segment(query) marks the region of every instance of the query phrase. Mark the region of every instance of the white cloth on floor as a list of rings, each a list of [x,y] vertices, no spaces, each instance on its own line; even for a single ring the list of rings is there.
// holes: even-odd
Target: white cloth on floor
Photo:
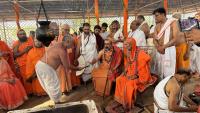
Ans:
[[[89,64],[91,63],[93,59],[96,59],[98,54],[97,53],[96,43],[96,39],[95,35],[90,33],[91,34],[84,39],[84,33],[82,33],[81,36],[81,56],[82,54],[84,58],[86,63],[87,64],[85,65],[89,67],[86,67],[84,73],[83,72],[82,77],[83,81],[89,81],[87,80],[91,79],[92,75],[91,77],[91,73],[94,67],[98,67],[98,63],[97,63],[93,65]]]
[[[172,47],[169,47],[165,49],[165,53],[164,54],[160,54],[157,50],[156,55],[158,68],[158,72],[159,74],[161,79],[166,78],[164,77],[170,76],[175,74],[176,62],[176,47],[174,46],[170,46]],[[167,44],[170,40],[170,27],[171,23],[175,21],[175,19],[171,18],[173,19],[168,19],[165,23],[161,30],[160,31],[157,35],[157,38],[155,39],[159,40],[164,34],[164,44]]]
[[[54,101],[55,102],[59,102],[59,100],[62,94],[60,88],[60,82],[56,71],[51,67],[47,64],[41,61],[38,61],[35,67],[35,72],[36,70],[37,77],[41,85],[48,95],[49,95],[50,99]]]
[[[135,39],[137,47],[138,46],[146,46],[147,44],[146,45],[146,40],[144,32],[139,29],[136,29],[136,30],[129,33],[128,37],[131,37]]]

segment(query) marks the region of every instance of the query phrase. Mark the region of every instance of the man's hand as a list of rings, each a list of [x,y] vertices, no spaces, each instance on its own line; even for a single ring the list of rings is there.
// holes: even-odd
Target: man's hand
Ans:
[[[77,70],[79,71],[85,68],[86,67],[78,67]]]
[[[157,46],[157,49],[159,53],[164,54],[165,52],[165,47],[163,46]]]
[[[199,110],[198,109],[198,106],[196,105],[192,105],[188,107],[195,111]]]
[[[27,82],[31,83],[32,81],[33,80],[38,77],[37,76],[35,73],[31,76],[31,77],[26,80]]]
[[[25,53],[28,53],[30,49],[34,48],[32,47],[34,46],[27,46],[24,50]]]
[[[192,29],[192,30],[188,32],[184,35],[186,35],[186,40],[189,42],[196,43],[200,43],[200,30],[198,29]]]
[[[12,79],[8,79],[7,82],[11,84],[14,84],[15,83],[15,79],[13,77]]]
[[[79,64],[78,60],[75,60],[74,62],[74,66],[78,66]]]
[[[95,59],[93,59],[92,62],[89,63],[92,64],[92,65],[96,63],[98,61]]]
[[[1,52],[0,50],[0,57],[6,57],[10,56],[10,53],[8,52]]]

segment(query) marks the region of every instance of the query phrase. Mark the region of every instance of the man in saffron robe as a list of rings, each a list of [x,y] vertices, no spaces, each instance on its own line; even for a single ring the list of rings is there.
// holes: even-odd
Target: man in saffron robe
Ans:
[[[67,52],[69,57],[70,63],[70,74],[71,80],[70,78],[71,82],[72,87],[79,86],[80,84],[80,78],[76,76],[76,72],[75,71],[76,69],[74,67],[75,57],[76,45],[75,40],[72,36],[68,34],[69,35],[66,35],[63,39],[63,41],[67,41],[68,43]]]
[[[75,70],[72,69],[74,64],[75,58],[75,54],[76,48],[75,39],[71,36],[69,30],[70,32],[70,26],[67,24],[63,24],[61,30],[62,33],[61,34],[58,39],[59,42],[63,42],[63,41],[68,43],[67,52],[69,57],[70,63],[70,70],[69,75],[71,76],[68,76],[66,75],[64,67],[61,65],[58,70],[59,72],[61,83],[61,90],[63,93],[67,91],[70,92],[68,91],[72,90],[72,87],[79,86],[80,84],[80,78],[76,76]],[[66,82],[64,82],[64,76],[66,76]],[[64,89],[65,87],[63,86],[66,86],[66,89]]]
[[[34,40],[34,47],[28,52],[26,66],[26,80],[31,83],[32,83],[32,87],[33,93],[34,95],[41,96],[46,94],[42,87],[41,86],[37,78],[36,79],[35,67],[36,63],[41,59],[45,52],[45,47],[41,45],[43,44],[36,39],[38,38],[33,38]]]
[[[118,102],[123,105],[126,109],[130,110],[133,106],[136,99],[136,95],[137,91],[143,92],[147,85],[148,84],[152,82],[152,78],[150,72],[149,65],[150,59],[151,59],[149,55],[144,52],[144,51],[137,48],[136,45],[136,41],[132,38],[127,38],[125,42],[124,43],[124,67],[125,65],[124,73],[116,79],[115,99]]]
[[[26,67],[27,55],[30,49],[32,49],[33,45],[32,44],[32,38],[27,38],[26,33],[23,29],[20,29],[17,34],[19,40],[15,42],[14,41],[13,47],[14,57],[20,72],[21,77],[23,78],[23,82],[25,89],[27,93],[27,94],[31,94],[32,92],[32,86],[31,84],[26,82]]]
[[[98,57],[97,59],[93,59],[92,64],[94,64],[101,59],[103,60],[99,67],[99,68],[93,70],[93,78],[97,77],[101,78],[105,77],[107,79],[103,79],[106,81],[101,81],[102,83],[100,86],[97,86],[96,91],[100,93],[106,93],[104,94],[109,95],[111,88],[113,84],[113,83],[116,79],[121,73],[122,59],[123,57],[121,49],[116,46],[113,45],[111,40],[107,39],[105,39],[104,43],[105,45],[103,49],[99,52]],[[107,70],[109,71],[107,75],[99,75],[98,71],[99,72],[103,70]],[[105,88],[108,89],[108,93],[104,92]],[[95,71],[96,70],[97,73],[95,74],[94,75]],[[103,83],[103,82],[107,85],[105,86]],[[106,82],[108,79],[108,83],[106,83]],[[102,85],[103,87],[103,88],[101,87]]]
[[[189,64],[189,48],[190,50],[189,44],[186,43],[186,39],[184,34],[183,32],[179,32],[178,41],[177,39],[176,46],[176,70],[181,68],[186,69],[188,69],[190,65]],[[176,18],[177,20],[181,19],[181,14],[179,13],[174,13],[172,17]],[[178,24],[178,21],[177,22]]]
[[[24,103],[24,101],[28,99],[24,88],[20,81],[15,75],[12,71],[9,65],[6,60],[2,57],[2,53],[0,52],[0,84],[0,109],[11,110],[16,108]]]
[[[54,40],[51,42],[50,46],[51,46],[55,45],[58,41],[59,31],[59,27],[57,23],[55,22],[51,22],[49,26],[49,27],[53,32],[55,36]]]
[[[16,74],[17,78],[21,79],[20,78],[20,76],[17,76],[16,69],[14,63],[13,53],[6,43],[5,42],[0,40],[0,52],[4,53],[3,54],[4,59],[6,59],[8,63],[10,66],[10,67],[15,74]]]

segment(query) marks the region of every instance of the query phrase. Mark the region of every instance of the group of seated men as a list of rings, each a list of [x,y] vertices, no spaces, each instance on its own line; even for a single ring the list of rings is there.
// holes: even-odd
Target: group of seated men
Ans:
[[[80,34],[78,36],[70,34],[70,26],[66,24],[62,25],[59,34],[59,26],[53,21],[48,27],[53,31],[55,38],[51,43],[49,47],[45,47],[43,43],[39,41],[34,34],[27,37],[26,32],[22,29],[18,30],[17,34],[18,40],[13,45],[12,50],[2,41],[0,41],[0,91],[0,107],[8,110],[13,109],[21,105],[27,99],[27,95],[33,94],[38,96],[47,95],[56,103],[62,103],[68,101],[67,97],[65,93],[71,91],[73,87],[81,85],[81,81],[86,82],[91,79],[93,70],[99,68],[103,69],[108,68],[108,75],[107,75],[109,83],[116,83],[114,99],[129,111],[134,107],[137,91],[143,92],[148,86],[154,82],[155,78],[151,75],[152,73],[158,75],[159,80],[164,80],[159,83],[154,92],[155,107],[158,112],[162,112],[158,110],[180,112],[197,111],[197,106],[187,98],[191,106],[187,108],[180,107],[178,96],[181,91],[182,85],[186,82],[190,75],[189,69],[190,65],[187,63],[189,59],[189,49],[191,46],[186,42],[186,38],[180,31],[177,26],[177,19],[174,18],[166,19],[166,12],[162,7],[153,12],[156,18],[156,24],[151,31],[144,17],[141,15],[131,23],[131,30],[128,37],[124,37],[123,32],[118,21],[113,21],[109,27],[109,32],[107,32],[107,24],[103,22],[102,26],[96,25],[94,28],[94,33],[90,32],[90,23],[84,23],[80,30]],[[156,65],[156,72],[151,72],[152,65],[150,66],[151,57],[142,49],[140,47],[146,46],[147,40],[145,39],[153,37],[155,47],[157,51],[154,65]],[[86,64],[84,67],[78,67],[78,60],[79,56],[83,56]],[[83,74],[79,77],[76,76],[76,71],[80,70],[84,69]],[[187,35],[187,39],[191,39],[191,35]],[[184,47],[179,47],[182,43]],[[161,101],[165,101],[163,106]],[[184,53],[180,53],[181,50]],[[175,55],[179,53],[180,55]]]

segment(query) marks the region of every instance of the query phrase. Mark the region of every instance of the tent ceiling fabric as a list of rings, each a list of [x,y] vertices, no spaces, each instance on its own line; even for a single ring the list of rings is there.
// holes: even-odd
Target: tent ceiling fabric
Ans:
[[[90,16],[94,17],[94,0],[43,0],[49,19],[53,19],[76,18],[82,18],[87,15],[87,11],[90,11]],[[156,8],[164,6],[163,5],[163,0],[129,0],[129,5],[128,7],[129,15],[134,15],[138,14],[151,15],[153,10]],[[123,0],[99,0],[99,9],[100,17],[122,16],[123,14]],[[171,12],[179,11],[185,13],[196,11],[200,9],[200,0],[168,0],[168,9],[169,7],[168,13],[173,13]],[[39,9],[40,4],[40,0],[18,0],[18,2],[20,6],[20,19],[23,20],[35,20],[35,18]],[[0,3],[0,17],[5,19],[6,20],[15,20],[15,14],[13,10],[13,0],[1,0]],[[88,5],[88,10],[87,7],[87,3]],[[42,15],[41,18],[43,18]]]

